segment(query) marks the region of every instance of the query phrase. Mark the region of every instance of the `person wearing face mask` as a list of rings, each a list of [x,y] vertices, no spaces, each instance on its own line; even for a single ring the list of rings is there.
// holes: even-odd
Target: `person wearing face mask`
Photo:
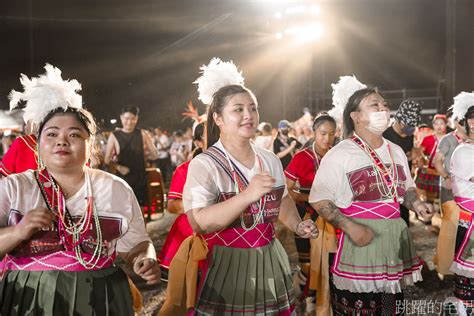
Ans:
[[[397,309],[403,302],[403,291],[406,286],[422,280],[421,271],[423,263],[417,255],[406,223],[400,216],[399,205],[402,204],[420,214],[425,215],[431,212],[430,206],[420,201],[417,197],[415,184],[412,178],[405,153],[400,147],[382,137],[389,124],[389,110],[384,99],[377,89],[365,87],[351,94],[343,113],[344,140],[331,149],[322,159],[309,195],[309,202],[324,219],[343,232],[340,236],[336,254],[329,257],[332,263],[330,280],[332,305],[334,315],[396,315],[404,313],[402,309]]]
[[[395,121],[383,134],[384,138],[391,141],[401,147],[407,156],[410,171],[412,166],[412,159],[415,153],[414,146],[414,134],[416,127],[420,125],[421,121],[421,112],[422,108],[419,102],[411,100],[402,101],[394,117]],[[409,227],[409,210],[404,205],[400,205],[401,216]]]
[[[280,160],[285,170],[295,153],[296,150],[301,147],[301,143],[300,143],[294,138],[289,135],[291,129],[291,125],[289,121],[285,120],[281,120],[278,125],[278,133],[273,143],[273,151],[277,156]]]

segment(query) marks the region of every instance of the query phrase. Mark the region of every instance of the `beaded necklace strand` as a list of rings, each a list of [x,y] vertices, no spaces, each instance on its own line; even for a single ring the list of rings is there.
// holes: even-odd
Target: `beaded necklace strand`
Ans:
[[[376,178],[377,187],[381,196],[387,199],[393,199],[396,203],[399,199],[397,190],[398,182],[398,172],[393,156],[390,146],[390,144],[387,144],[387,148],[389,153],[390,159],[390,166],[388,167],[386,166],[376,152],[358,136],[354,135],[352,139],[367,155],[371,159],[372,163],[372,167]]]
[[[86,211],[76,223],[73,220],[67,209],[64,195],[53,177],[48,173],[49,179],[53,186],[52,205],[49,202],[47,198],[45,198],[48,208],[58,219],[57,223],[60,239],[66,249],[73,249],[77,260],[85,269],[95,269],[102,254],[103,246],[102,233],[98,213],[93,200],[92,189],[89,171],[86,167],[85,174],[86,198]],[[88,233],[92,228],[91,221],[94,221],[96,241],[96,245],[92,255],[89,260],[84,259],[83,252],[81,248],[81,244],[85,239]],[[46,197],[46,192],[42,183],[39,181],[42,194]],[[53,205],[55,200],[57,203],[57,210],[55,213]]]
[[[265,206],[266,202],[266,194],[261,197],[257,203],[258,211],[257,216],[253,220],[253,224],[249,227],[246,226],[245,221],[244,214],[242,214],[246,212],[241,213],[240,218],[241,227],[246,231],[249,231],[253,229],[259,224],[262,219],[264,215]],[[235,169],[231,160],[227,152],[224,147],[224,153],[230,167],[232,174],[233,181],[234,185],[234,188],[236,195],[245,190],[244,184],[240,180]],[[255,150],[252,145],[252,149],[255,154],[255,158],[259,165],[260,172],[264,172],[263,163],[261,157],[257,154]]]

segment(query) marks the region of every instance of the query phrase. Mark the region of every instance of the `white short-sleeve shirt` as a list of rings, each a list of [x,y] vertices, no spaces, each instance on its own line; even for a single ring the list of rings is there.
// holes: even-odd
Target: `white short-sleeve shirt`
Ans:
[[[315,203],[322,200],[331,200],[338,208],[348,208],[354,201],[365,202],[393,202],[393,200],[384,198],[379,191],[373,167],[372,161],[367,154],[355,143],[351,139],[346,139],[338,144],[327,153],[323,158],[317,173],[313,182],[309,197],[309,203]],[[403,203],[403,197],[409,188],[416,187],[411,175],[406,156],[402,149],[397,145],[385,139],[383,145],[375,150],[375,151],[386,166],[390,165],[391,159],[389,147],[398,171],[398,188],[399,202]]]
[[[229,175],[211,158],[204,154],[200,154],[193,159],[190,163],[186,182],[183,193],[183,205],[186,212],[190,210],[209,206],[216,203],[221,193],[235,193],[235,187]],[[275,180],[273,187],[276,189],[281,188],[284,190],[283,197],[287,195],[286,184],[282,166],[280,161],[274,153],[259,147],[255,146],[253,148],[257,155],[261,158],[263,165],[263,171],[268,172]],[[256,175],[261,173],[260,167],[257,159],[253,168],[249,169],[244,166],[228,153],[227,153],[230,160],[236,164],[238,168],[249,182]],[[222,151],[226,151],[219,140],[214,146]]]
[[[128,252],[136,245],[141,242],[151,240],[146,232],[142,213],[133,191],[125,181],[118,177],[97,169],[89,169],[95,208],[98,212],[102,228],[103,236],[114,236],[112,240],[107,240],[107,245],[109,256],[115,251],[122,252]],[[5,227],[9,225],[9,218],[16,216],[21,217],[33,208],[42,207],[47,207],[35,178],[33,171],[27,171],[22,173],[9,176],[0,180],[0,227]],[[86,184],[66,201],[66,206],[72,217],[80,217],[86,210]]]
[[[469,180],[474,177],[474,144],[465,143],[460,145],[455,149],[451,158],[452,189],[455,196],[467,198],[474,198],[474,183]]]

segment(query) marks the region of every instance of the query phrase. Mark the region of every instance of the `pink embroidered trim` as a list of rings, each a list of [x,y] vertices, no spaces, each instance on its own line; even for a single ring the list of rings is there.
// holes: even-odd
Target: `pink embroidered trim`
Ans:
[[[352,205],[347,208],[342,208],[340,209],[342,213],[349,217],[355,218],[374,219],[393,219],[400,218],[400,213],[399,208],[400,204],[395,202],[382,203],[378,202],[353,202]]]
[[[471,221],[468,230],[465,235],[462,243],[460,248],[456,254],[454,260],[456,262],[460,265],[474,270],[474,262],[465,260],[461,258],[470,239],[474,228],[474,224],[471,217]],[[469,198],[465,198],[456,196],[455,201],[460,208],[471,213],[474,213],[474,199]]]
[[[275,233],[273,223],[263,223],[257,225],[254,229],[247,231],[242,228],[228,228],[221,231],[203,235],[207,242],[210,250],[216,245],[238,248],[255,248],[264,246],[270,243],[274,239]]]
[[[15,257],[6,255],[0,266],[0,270],[4,269],[9,270],[17,270],[40,271],[52,270],[69,271],[91,271],[84,268],[77,260],[75,253],[72,251],[60,251],[45,255],[29,257]],[[115,255],[108,257],[101,257],[93,270],[98,270],[109,267],[114,263]],[[91,260],[92,255],[83,252],[82,257],[87,261]]]

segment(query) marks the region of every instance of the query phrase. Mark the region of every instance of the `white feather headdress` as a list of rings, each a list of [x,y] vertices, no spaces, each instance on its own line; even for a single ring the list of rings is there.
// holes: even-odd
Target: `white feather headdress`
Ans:
[[[221,88],[228,85],[244,85],[244,79],[241,71],[238,71],[237,67],[232,61],[226,62],[219,60],[221,59],[214,57],[206,67],[206,65],[200,66],[201,74],[203,74],[192,83],[199,85],[198,86],[198,92],[199,94],[198,99],[207,105],[211,104],[214,93],[218,91]]]
[[[338,82],[334,84],[330,84],[333,90],[333,96],[332,98],[334,107],[328,112],[331,116],[335,118],[338,123],[342,123],[342,119],[344,110],[350,97],[357,91],[368,87],[359,81],[357,79],[354,75],[350,76],[341,76]]]
[[[471,106],[474,106],[474,91],[470,93],[466,92],[463,91],[456,96],[454,98],[454,102],[451,108],[453,113],[453,119],[460,121],[460,120],[464,119],[465,116],[468,110]]]
[[[69,107],[82,108],[82,96],[75,91],[81,91],[81,84],[76,80],[63,80],[61,76],[61,70],[47,63],[44,68],[46,72],[38,77],[29,78],[25,75],[21,73],[20,81],[23,86],[24,91],[20,92],[13,90],[9,93],[10,105],[10,111],[19,107],[22,100],[27,103],[23,109],[24,113],[23,117],[25,122],[30,121],[33,125],[37,127],[47,115],[50,112],[58,108],[62,108],[65,110]]]

